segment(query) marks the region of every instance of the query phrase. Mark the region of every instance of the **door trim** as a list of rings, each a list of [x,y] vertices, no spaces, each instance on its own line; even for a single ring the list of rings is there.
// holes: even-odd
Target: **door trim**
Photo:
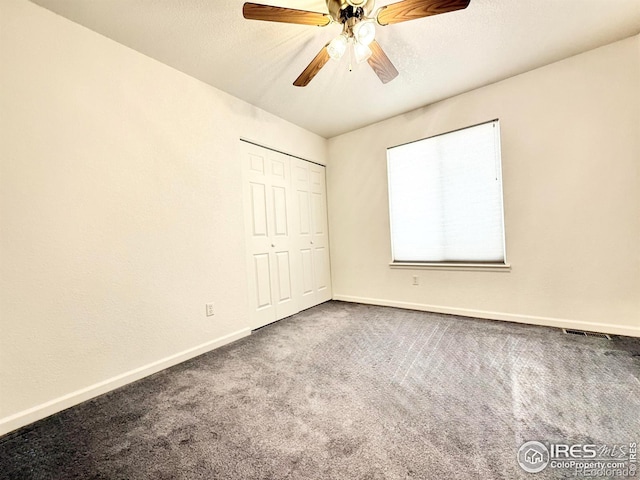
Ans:
[[[264,145],[242,137],[240,137],[240,141],[247,143],[279,153],[311,163],[316,165],[321,166],[326,168],[326,165],[292,154],[281,150]]]

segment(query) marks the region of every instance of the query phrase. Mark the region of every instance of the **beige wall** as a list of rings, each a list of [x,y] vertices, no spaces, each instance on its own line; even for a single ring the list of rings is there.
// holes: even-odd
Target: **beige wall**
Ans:
[[[640,336],[640,37],[637,36],[444,101],[329,140],[328,192],[334,298],[482,317],[577,328]],[[419,270],[391,269],[385,148],[496,118],[501,120],[504,195],[507,256],[512,268],[510,272]],[[420,286],[411,286],[413,274],[419,276]]]
[[[260,110],[24,0],[3,0],[0,4],[0,420],[0,434],[41,417],[248,333],[248,315],[240,168],[238,152],[240,136],[324,164],[326,160],[326,140]],[[215,302],[215,317],[205,317],[206,302]]]

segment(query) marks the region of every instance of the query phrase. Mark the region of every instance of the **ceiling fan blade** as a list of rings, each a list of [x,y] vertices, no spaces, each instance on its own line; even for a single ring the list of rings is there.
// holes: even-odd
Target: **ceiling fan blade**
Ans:
[[[368,47],[372,50],[372,54],[367,61],[384,85],[398,76],[398,71],[389,59],[375,39]]]
[[[387,25],[444,13],[460,10],[466,8],[469,4],[471,0],[404,0],[381,8],[377,16],[377,20],[380,25]]]
[[[294,82],[293,85],[300,87],[303,87],[309,84],[310,82],[322,68],[330,59],[327,48],[328,43],[316,56]]]
[[[246,2],[243,7],[243,17],[248,19],[299,24],[305,25],[322,26],[328,25],[331,21],[330,15],[326,14],[308,11],[252,3]]]

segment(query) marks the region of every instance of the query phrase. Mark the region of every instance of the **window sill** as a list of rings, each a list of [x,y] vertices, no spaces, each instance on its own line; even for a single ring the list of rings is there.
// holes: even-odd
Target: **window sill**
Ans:
[[[392,262],[388,264],[391,268],[406,269],[423,269],[446,270],[479,271],[492,271],[509,272],[511,269],[511,265],[502,263],[458,263],[436,262],[432,263],[426,262]]]

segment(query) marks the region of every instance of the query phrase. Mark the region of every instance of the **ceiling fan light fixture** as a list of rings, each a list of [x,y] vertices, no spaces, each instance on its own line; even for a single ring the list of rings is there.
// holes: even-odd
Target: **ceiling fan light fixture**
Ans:
[[[327,51],[331,59],[336,60],[340,60],[346,51],[348,46],[348,38],[344,34],[340,34],[332,40],[327,47]]]
[[[398,72],[375,38],[376,23],[381,26],[388,25],[464,9],[470,4],[471,0],[400,0],[381,7],[375,10],[376,0],[326,0],[327,13],[248,2],[244,3],[242,11],[245,19],[306,25],[324,26],[334,23],[343,25],[343,33],[325,45],[294,82],[294,86],[305,87],[327,63],[331,59],[340,60],[349,49],[349,68],[351,72],[354,58],[359,63],[367,61],[380,80],[385,84],[397,77]]]
[[[362,45],[367,46],[375,39],[375,24],[373,20],[365,20],[356,24],[353,29],[353,33],[356,40]]]
[[[357,63],[362,63],[366,61],[370,58],[372,54],[372,50],[370,49],[368,45],[364,45],[357,41],[353,41],[353,50],[355,59]]]

